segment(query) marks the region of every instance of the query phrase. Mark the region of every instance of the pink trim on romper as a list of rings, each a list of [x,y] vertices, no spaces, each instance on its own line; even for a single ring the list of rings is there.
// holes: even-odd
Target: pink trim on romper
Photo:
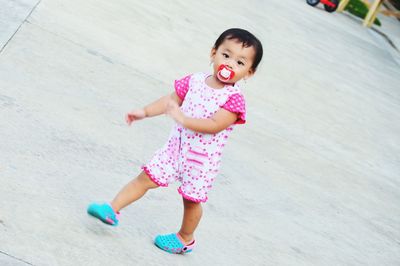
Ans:
[[[144,172],[149,176],[150,180],[151,180],[156,184],[159,186],[166,187],[169,185],[167,184],[161,183],[160,181],[155,178],[153,174],[151,174],[149,168],[148,170],[147,166],[143,166],[141,167]]]
[[[208,155],[207,153],[202,153],[195,151],[191,149],[189,149],[189,153],[190,152],[197,155],[205,157],[209,156]]]
[[[236,113],[238,117],[234,124],[242,124],[246,123],[246,109],[245,100],[242,94],[238,93],[236,93],[231,95],[226,103],[220,106],[222,108],[233,113]]]
[[[203,165],[203,162],[199,161],[195,159],[193,159],[187,158],[187,162],[191,162],[196,163],[200,165]]]
[[[192,75],[189,75],[179,80],[175,80],[174,85],[176,94],[177,94],[179,98],[183,101],[188,91],[189,87],[189,83]]]
[[[198,203],[201,202],[206,202],[208,198],[206,197],[203,199],[196,199],[192,197],[185,194],[184,193],[181,188],[180,186],[177,190],[178,190],[179,194],[181,194],[183,198],[184,198],[190,201]]]

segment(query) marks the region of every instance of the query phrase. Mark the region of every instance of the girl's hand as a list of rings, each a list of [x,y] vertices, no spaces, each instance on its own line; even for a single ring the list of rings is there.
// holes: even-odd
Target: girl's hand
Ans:
[[[182,124],[183,124],[185,116],[179,107],[179,105],[172,99],[168,102],[166,110],[166,114],[175,120],[177,123]]]
[[[146,117],[146,113],[144,109],[138,109],[127,113],[125,117],[125,119],[128,125],[130,126],[132,122],[139,120],[140,120]]]

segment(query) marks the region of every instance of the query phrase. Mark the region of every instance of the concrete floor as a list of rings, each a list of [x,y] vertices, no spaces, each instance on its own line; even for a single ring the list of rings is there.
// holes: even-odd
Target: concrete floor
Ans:
[[[392,48],[374,31],[363,28],[360,21],[347,14],[328,14],[319,7],[313,8],[301,0],[279,1],[194,1],[18,0],[0,0],[0,265],[325,265],[400,265],[400,68],[398,51]],[[196,235],[198,245],[193,253],[186,256],[170,255],[155,248],[151,242],[156,234],[175,232],[180,226],[182,208],[176,185],[149,192],[142,200],[124,210],[120,226],[115,228],[100,223],[85,213],[89,202],[110,200],[121,187],[138,173],[139,169],[166,140],[172,121],[165,117],[150,118],[131,127],[125,126],[123,116],[127,111],[144,105],[173,90],[173,80],[192,72],[209,71],[209,52],[218,34],[230,27],[245,28],[255,33],[264,44],[265,56],[256,76],[242,86],[248,105],[247,124],[236,128],[225,151],[222,171],[204,207],[204,215]],[[399,21],[383,17],[383,27],[379,29],[397,43],[400,33]]]

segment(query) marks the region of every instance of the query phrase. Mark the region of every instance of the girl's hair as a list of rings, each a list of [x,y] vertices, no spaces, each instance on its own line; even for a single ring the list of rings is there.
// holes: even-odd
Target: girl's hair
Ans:
[[[217,50],[222,43],[226,40],[230,40],[233,39],[237,40],[243,44],[243,47],[253,47],[255,51],[255,56],[253,61],[252,68],[255,71],[262,58],[263,54],[263,50],[261,42],[251,33],[246,30],[238,28],[232,28],[223,32],[218,38],[215,43],[213,48]]]

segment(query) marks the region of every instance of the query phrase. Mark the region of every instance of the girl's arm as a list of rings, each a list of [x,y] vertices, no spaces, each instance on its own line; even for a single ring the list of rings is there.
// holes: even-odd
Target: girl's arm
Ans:
[[[175,101],[170,101],[167,106],[167,114],[171,116],[175,121],[179,123],[184,127],[197,132],[210,134],[214,134],[219,132],[225,129],[229,126],[236,122],[237,118],[237,114],[233,113],[222,108],[217,111],[211,118],[205,119],[200,119],[192,118],[185,116],[181,110],[180,111],[179,106]]]
[[[144,107],[143,110],[145,111],[146,117],[151,117],[159,115],[164,114],[167,108],[168,103],[172,100],[174,102],[179,106],[182,104],[182,101],[175,92],[172,93],[164,96],[152,103]]]
[[[127,113],[125,119],[129,126],[132,122],[143,119],[143,118],[156,116],[165,113],[169,102],[173,102],[177,105],[180,106],[182,103],[182,101],[176,93],[177,92],[173,92],[172,94],[165,95],[154,102],[140,109],[137,109]]]

